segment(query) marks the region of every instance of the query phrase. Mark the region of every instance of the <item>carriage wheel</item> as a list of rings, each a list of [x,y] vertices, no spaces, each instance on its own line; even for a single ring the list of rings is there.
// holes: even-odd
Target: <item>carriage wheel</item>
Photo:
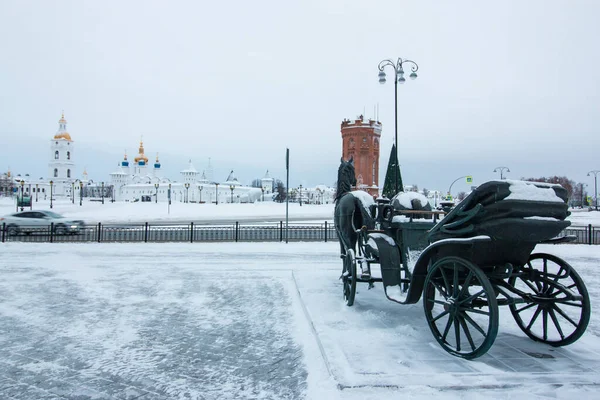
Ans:
[[[492,345],[497,335],[498,327],[498,307],[493,287],[483,272],[474,264],[459,257],[450,256],[441,259],[434,263],[430,269],[425,279],[423,304],[427,321],[435,338],[447,352],[456,356],[468,359],[476,358],[486,353]]]
[[[528,337],[536,341],[544,342],[553,346],[561,346],[573,343],[583,334],[589,322],[591,310],[589,296],[583,281],[573,268],[565,261],[558,257],[548,254],[539,253],[531,255],[529,260],[525,266],[522,276],[513,276],[508,280],[509,284],[520,290],[538,298],[527,304],[510,305],[510,310],[518,325]]]
[[[353,305],[356,292],[356,277],[357,275],[355,254],[353,249],[349,249],[346,254],[343,260],[343,270],[342,274],[343,288],[343,293],[345,301],[347,306],[351,306]]]

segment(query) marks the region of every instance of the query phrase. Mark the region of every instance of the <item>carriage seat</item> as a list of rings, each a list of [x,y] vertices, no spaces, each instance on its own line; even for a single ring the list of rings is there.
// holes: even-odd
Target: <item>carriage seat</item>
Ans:
[[[449,238],[467,238],[482,235],[490,236],[494,240],[505,240],[513,242],[534,242],[538,243],[553,238],[570,225],[570,221],[564,221],[569,214],[567,205],[568,193],[562,186],[555,184],[510,180],[488,181],[481,185],[472,192],[436,225],[429,232],[428,239],[432,242]]]

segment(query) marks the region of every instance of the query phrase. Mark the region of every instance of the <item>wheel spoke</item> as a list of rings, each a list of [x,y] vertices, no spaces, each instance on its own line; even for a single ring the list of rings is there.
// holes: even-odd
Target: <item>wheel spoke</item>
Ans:
[[[449,311],[444,311],[441,313],[436,317],[431,320],[431,322],[434,322],[441,318],[449,313]]]
[[[446,299],[448,295],[449,297],[450,295],[450,283],[449,283],[443,268],[439,268],[443,280],[446,288],[446,295],[447,293]]]
[[[542,289],[543,289],[543,293],[545,293],[548,287],[547,284],[546,280],[548,277],[548,273],[547,268],[548,270],[547,261],[548,261],[545,257],[543,260],[543,272],[545,279],[544,278]]]
[[[453,292],[452,296],[455,298],[457,298],[458,294],[458,269],[455,263],[454,264],[453,285]]]
[[[442,340],[445,342],[446,342],[446,338],[452,325],[453,319],[452,315],[448,320],[446,325],[445,330],[442,336]]]
[[[565,337],[563,333],[557,318],[555,313],[553,309],[551,309],[550,308],[549,313],[554,324],[562,340],[563,338],[563,341]]]
[[[460,318],[459,316],[459,320],[466,337],[471,347],[472,351],[475,351],[476,348],[473,340],[468,327],[466,323],[464,318]]]
[[[578,327],[578,324],[574,321],[561,309],[555,304],[554,303],[553,307],[559,314],[573,325],[573,326]]]
[[[463,314],[464,319],[468,322],[476,329],[485,337],[487,336],[483,329],[465,312]]]
[[[525,280],[525,279],[521,277],[521,281],[527,285],[534,293],[540,293],[541,289],[541,288],[538,287],[538,281],[536,281],[536,286],[533,285],[529,280]]]
[[[548,312],[545,308],[542,312],[542,316],[543,334],[543,340],[546,341],[547,341],[548,335]]]
[[[440,286],[439,283],[431,281],[432,285],[439,291],[442,296],[446,299],[448,298],[448,293],[443,290],[445,289]]]
[[[466,278],[464,282],[460,292],[458,296],[458,298],[462,297],[465,293],[468,293],[468,288],[472,279],[473,275],[473,271],[469,271],[469,273]]]
[[[473,295],[470,296],[465,299],[458,302],[457,303],[457,304],[461,304],[467,302],[469,302],[480,296],[481,294],[485,294],[485,290],[483,288],[482,290]]]
[[[538,304],[535,303],[531,303],[521,308],[516,310],[517,313],[519,313],[525,310],[535,306]]]
[[[538,307],[535,312],[531,320],[530,321],[529,325],[527,326],[526,330],[530,330],[532,326],[542,310],[541,307],[538,306]]]
[[[564,269],[563,265],[562,267],[561,265],[560,268],[558,272],[554,278],[553,281],[553,283],[557,283],[561,273]]]
[[[482,310],[474,309],[467,309],[463,310],[466,312],[470,312],[483,315],[490,315],[490,313]]]
[[[575,307],[581,308],[584,306],[580,303],[574,303],[567,300],[558,299],[554,302],[560,304]]]
[[[460,331],[459,320],[458,316],[454,316],[455,321],[454,322],[455,329],[456,343],[456,350],[459,351],[461,350]]]

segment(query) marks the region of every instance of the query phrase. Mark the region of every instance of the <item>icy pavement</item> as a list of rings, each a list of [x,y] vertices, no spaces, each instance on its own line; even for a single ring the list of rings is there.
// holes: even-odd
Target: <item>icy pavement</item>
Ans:
[[[436,342],[427,326],[421,304],[403,306],[386,300],[379,285],[371,290],[359,283],[355,306],[347,307],[343,304],[337,243],[101,244],[29,244],[9,243],[2,245],[0,293],[0,398],[5,399],[299,399],[392,399],[402,395],[411,398],[508,398],[518,396],[529,398],[592,398],[600,386],[600,319],[593,313],[587,333],[575,344],[559,349],[530,341],[516,326],[508,309],[501,308],[499,337],[487,355],[470,362],[447,355]],[[563,257],[575,267],[587,284],[594,310],[600,296],[600,248],[594,245],[543,246],[541,250]]]

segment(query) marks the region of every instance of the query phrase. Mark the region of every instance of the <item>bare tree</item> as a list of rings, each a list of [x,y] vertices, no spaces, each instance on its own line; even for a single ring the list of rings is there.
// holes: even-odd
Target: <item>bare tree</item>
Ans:
[[[422,191],[423,195],[427,197],[428,196],[430,192],[427,188],[423,188]]]
[[[252,187],[257,188],[261,188],[262,186],[262,180],[260,178],[256,178],[252,181],[251,185]]]
[[[457,194],[457,198],[460,202],[461,201],[466,197],[466,193],[463,191],[462,191]]]
[[[276,178],[275,183],[275,191],[277,194],[275,198],[276,201],[281,203],[281,202],[285,201],[286,197],[286,188],[282,181]]]

